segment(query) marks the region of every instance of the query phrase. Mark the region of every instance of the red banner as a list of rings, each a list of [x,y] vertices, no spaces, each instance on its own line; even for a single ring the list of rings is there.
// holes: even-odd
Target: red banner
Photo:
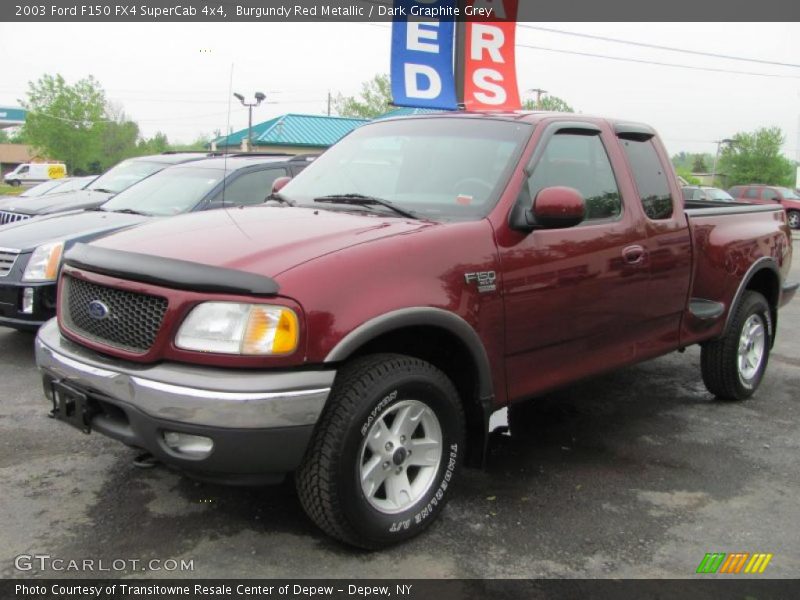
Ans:
[[[516,77],[515,54],[515,36],[517,9],[517,0],[470,0],[469,4],[473,7],[473,15],[466,24],[465,32],[464,83],[464,102],[467,110],[490,111],[507,111],[520,109],[521,105]]]

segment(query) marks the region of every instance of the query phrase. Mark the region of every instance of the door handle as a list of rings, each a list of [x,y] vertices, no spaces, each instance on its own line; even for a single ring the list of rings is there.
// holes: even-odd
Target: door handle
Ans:
[[[642,246],[638,245],[633,245],[623,249],[622,254],[625,260],[629,264],[636,265],[644,262],[645,254],[645,250]]]

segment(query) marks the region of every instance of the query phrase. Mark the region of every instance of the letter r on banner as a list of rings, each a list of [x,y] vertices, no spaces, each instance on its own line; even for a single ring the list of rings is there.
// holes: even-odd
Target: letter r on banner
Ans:
[[[454,20],[418,20],[411,16],[411,7],[415,5],[429,7],[455,7],[456,0],[438,0],[434,1],[414,0],[395,0],[394,7],[398,13],[402,8],[405,16],[395,15],[392,27],[391,84],[394,105],[401,106],[446,109],[453,110],[457,108],[453,67]]]
[[[485,6],[494,8],[492,19],[476,17],[466,23],[464,70],[464,102],[467,110],[518,110],[521,106],[516,76],[515,55],[515,37],[517,6],[517,0],[471,0],[471,4],[476,7]]]

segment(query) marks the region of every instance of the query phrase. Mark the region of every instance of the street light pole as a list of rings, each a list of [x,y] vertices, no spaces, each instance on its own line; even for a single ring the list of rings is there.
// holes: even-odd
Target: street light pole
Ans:
[[[528,89],[527,92],[531,92],[536,93],[536,102],[534,108],[535,109],[537,109],[539,105],[540,101],[542,95],[548,93],[547,90],[546,90],[539,88],[535,88],[531,89]]]
[[[247,148],[248,153],[252,150],[252,113],[253,107],[259,106],[267,97],[261,92],[256,92],[254,96],[256,101],[252,103],[245,102],[244,96],[238,93],[233,94],[240,102],[244,106],[248,108],[248,125]]]

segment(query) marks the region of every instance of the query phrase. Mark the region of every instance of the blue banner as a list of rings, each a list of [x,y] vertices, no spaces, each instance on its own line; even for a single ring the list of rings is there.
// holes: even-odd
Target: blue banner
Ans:
[[[411,0],[395,0],[393,10],[391,70],[391,85],[394,104],[399,106],[456,110],[457,102],[453,66],[454,22],[452,17],[430,18],[430,14],[455,15],[456,0],[438,0],[434,2]]]

